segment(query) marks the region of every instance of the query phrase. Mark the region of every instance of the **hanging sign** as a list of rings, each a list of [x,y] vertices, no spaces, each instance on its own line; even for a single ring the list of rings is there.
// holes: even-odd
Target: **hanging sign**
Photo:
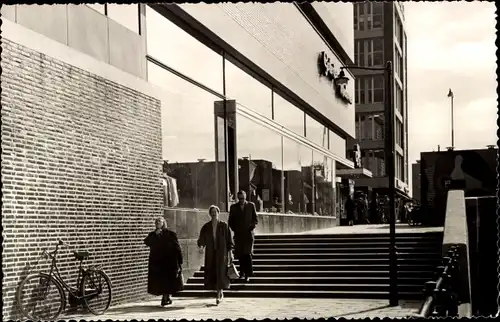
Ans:
[[[332,88],[333,88],[337,96],[344,101],[352,105],[352,99],[349,94],[345,84],[341,85],[337,85],[335,81],[339,74],[331,60],[325,51],[320,53],[319,62],[320,75],[325,77],[329,79],[332,84]]]

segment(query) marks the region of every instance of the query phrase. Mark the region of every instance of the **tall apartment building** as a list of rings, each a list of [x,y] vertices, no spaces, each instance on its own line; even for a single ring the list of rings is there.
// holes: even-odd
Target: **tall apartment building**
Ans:
[[[406,198],[409,192],[408,149],[408,115],[407,92],[407,36],[405,30],[403,4],[398,2],[365,2],[353,3],[354,11],[355,64],[359,66],[372,67],[384,67],[387,61],[393,61],[393,106],[395,110],[395,125],[394,129],[395,147],[396,189]],[[371,187],[374,191],[385,192],[389,183],[385,166],[384,137],[385,83],[384,71],[352,70],[356,77],[355,92],[355,113],[356,139],[349,142],[348,148],[352,151],[354,145],[359,143],[361,150],[363,167],[368,169],[373,173],[373,178],[361,178],[356,180],[356,187]]]

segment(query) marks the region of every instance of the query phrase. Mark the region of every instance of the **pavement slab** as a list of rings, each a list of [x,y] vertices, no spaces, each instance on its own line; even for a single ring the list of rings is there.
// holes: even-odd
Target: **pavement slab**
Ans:
[[[176,320],[182,319],[193,320],[200,320],[213,319],[217,320],[232,319],[263,319],[268,318],[272,319],[297,318],[305,319],[334,317],[339,318],[372,318],[376,317],[383,318],[404,318],[416,313],[421,303],[413,301],[400,301],[400,305],[396,307],[388,307],[388,300],[325,299],[307,299],[299,298],[295,299],[275,298],[225,298],[220,305],[216,307],[214,298],[173,298],[173,304],[165,307],[160,306],[161,297],[157,299],[111,307],[104,315],[96,316],[84,312],[70,315],[61,316],[60,319],[71,320],[102,321],[107,320],[148,320],[153,319]]]

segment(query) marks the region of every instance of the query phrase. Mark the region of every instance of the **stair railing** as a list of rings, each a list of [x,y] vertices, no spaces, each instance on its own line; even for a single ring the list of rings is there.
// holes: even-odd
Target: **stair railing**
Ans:
[[[424,300],[416,317],[424,318],[433,317],[458,317],[458,312],[459,304],[457,292],[457,284],[456,282],[459,271],[458,261],[459,253],[457,245],[453,245],[447,252],[446,256],[442,260],[442,265],[437,267],[436,274],[439,278],[435,281],[429,281],[425,283],[424,291]]]

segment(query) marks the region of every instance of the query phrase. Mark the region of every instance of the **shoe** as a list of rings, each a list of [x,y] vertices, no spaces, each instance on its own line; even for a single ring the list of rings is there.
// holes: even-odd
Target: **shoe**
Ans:
[[[162,307],[168,305],[172,304],[172,300],[169,298],[162,298],[161,305]]]
[[[247,275],[244,280],[247,284],[248,283],[250,279]]]

